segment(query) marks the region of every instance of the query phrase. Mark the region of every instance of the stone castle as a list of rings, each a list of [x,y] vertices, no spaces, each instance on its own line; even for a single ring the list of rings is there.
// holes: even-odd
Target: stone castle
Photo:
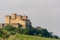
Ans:
[[[15,27],[17,27],[21,25],[23,27],[21,28],[31,27],[31,22],[28,18],[28,16],[24,15],[25,16],[15,14],[14,12],[12,15],[6,15],[5,18],[5,23],[1,23],[0,26],[0,28],[2,28],[6,26],[7,24],[11,25]]]

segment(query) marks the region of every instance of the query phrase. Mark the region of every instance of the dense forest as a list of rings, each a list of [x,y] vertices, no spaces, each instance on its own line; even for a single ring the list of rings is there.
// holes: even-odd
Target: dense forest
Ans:
[[[36,36],[48,38],[58,38],[56,39],[60,38],[56,35],[52,35],[54,34],[52,32],[48,32],[48,30],[44,28],[39,27],[33,28],[35,27],[23,29],[21,27],[23,26],[21,26],[17,28],[16,28],[11,25],[7,25],[2,29],[0,29],[0,37],[4,39],[9,37],[10,35],[21,34],[27,35]]]

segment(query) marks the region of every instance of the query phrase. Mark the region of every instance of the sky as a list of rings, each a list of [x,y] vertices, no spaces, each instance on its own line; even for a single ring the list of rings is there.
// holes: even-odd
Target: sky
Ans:
[[[32,24],[34,27],[39,26],[40,26],[47,29],[49,32],[52,32],[57,35],[60,36],[60,30],[59,32],[60,28],[60,0],[0,0],[0,23],[4,23],[4,19],[5,15],[11,15],[12,13],[16,13],[20,15],[27,15],[30,20],[31,20]]]

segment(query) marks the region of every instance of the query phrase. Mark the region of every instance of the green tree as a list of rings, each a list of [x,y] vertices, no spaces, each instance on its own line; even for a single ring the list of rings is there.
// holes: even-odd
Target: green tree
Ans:
[[[16,27],[12,27],[14,26],[7,24],[9,25],[6,25],[4,29],[8,31],[13,35],[16,33]]]
[[[6,25],[4,29],[8,31],[11,31],[17,29],[11,25],[7,24],[9,25]]]
[[[52,37],[58,39],[60,38],[56,35],[55,35]]]
[[[1,38],[3,34],[3,30],[1,29],[0,29],[0,36]]]
[[[3,39],[4,40],[8,40],[9,36],[10,36],[10,32],[9,32],[5,30],[3,30],[3,35],[1,36]]]

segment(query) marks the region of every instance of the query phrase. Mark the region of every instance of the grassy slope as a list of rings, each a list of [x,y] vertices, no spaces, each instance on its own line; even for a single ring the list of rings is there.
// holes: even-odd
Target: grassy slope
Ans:
[[[57,39],[45,38],[33,36],[24,35],[20,34],[16,34],[18,35],[14,35],[10,36],[9,40],[60,40],[60,39]]]

